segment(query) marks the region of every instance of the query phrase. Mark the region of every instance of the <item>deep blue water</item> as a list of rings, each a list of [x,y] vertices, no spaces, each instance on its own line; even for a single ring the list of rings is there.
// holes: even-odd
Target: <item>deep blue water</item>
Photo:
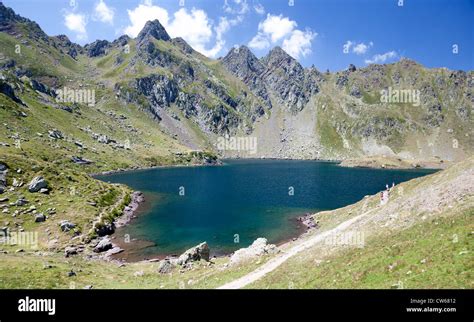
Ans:
[[[395,170],[344,168],[333,162],[281,160],[228,160],[223,166],[162,168],[119,173],[105,176],[98,176],[101,180],[126,184],[134,189],[145,192],[147,203],[142,213],[127,226],[120,231],[121,235],[128,234],[130,238],[153,242],[137,251],[144,256],[171,254],[179,254],[190,247],[206,240],[214,254],[229,253],[239,248],[247,246],[258,237],[266,237],[270,242],[277,243],[296,236],[302,231],[295,218],[308,212],[335,209],[358,201],[366,195],[376,193],[384,189],[386,184],[399,183],[434,172],[433,170]],[[180,187],[184,187],[184,196],[180,196]],[[294,187],[294,195],[289,195],[290,187]],[[239,242],[235,243],[237,233]]]

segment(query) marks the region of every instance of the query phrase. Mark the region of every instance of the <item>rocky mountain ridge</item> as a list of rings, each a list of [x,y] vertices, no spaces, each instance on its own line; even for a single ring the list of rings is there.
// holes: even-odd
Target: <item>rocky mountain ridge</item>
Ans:
[[[442,68],[428,69],[409,59],[386,65],[371,65],[359,69],[351,64],[346,71],[321,73],[314,67],[305,68],[278,46],[259,59],[245,46],[232,48],[226,56],[218,60],[211,60],[196,52],[181,38],[172,39],[158,20],[148,21],[135,40],[124,35],[112,42],[101,40],[82,46],[73,43],[65,36],[48,37],[34,22],[17,15],[10,9],[0,5],[0,24],[5,37],[3,49],[20,40],[20,44],[38,50],[51,60],[39,67],[14,55],[11,49],[4,53],[3,73],[12,79],[26,75],[40,87],[59,88],[72,81],[72,86],[78,87],[83,80],[93,89],[105,86],[103,100],[111,102],[119,98],[124,104],[134,104],[155,120],[157,128],[188,148],[210,150],[224,157],[246,157],[347,159],[361,156],[384,155],[406,159],[427,159],[460,160],[471,154],[474,148],[473,118],[474,90],[473,71],[452,71]],[[220,150],[217,145],[218,138],[227,137],[257,138],[259,151],[253,156],[246,149]],[[392,101],[383,100],[382,93],[392,89],[403,94],[419,93],[413,96]],[[59,66],[52,73],[48,66]]]

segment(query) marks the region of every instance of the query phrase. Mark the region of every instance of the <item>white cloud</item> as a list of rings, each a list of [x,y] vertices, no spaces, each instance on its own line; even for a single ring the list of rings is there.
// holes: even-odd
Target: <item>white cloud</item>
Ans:
[[[311,53],[311,41],[318,35],[309,30],[305,31],[298,30],[294,30],[289,38],[285,39],[283,42],[283,48],[288,54],[297,59],[304,57]]]
[[[398,56],[396,52],[395,51],[391,51],[383,54],[378,54],[373,56],[372,59],[366,59],[365,62],[367,64],[379,63],[383,63],[387,61],[388,59],[395,58]]]
[[[228,14],[232,14],[243,15],[247,13],[250,9],[247,0],[225,0],[223,10]]]
[[[270,47],[270,42],[267,36],[261,33],[258,33],[257,35],[252,38],[248,45],[252,48],[261,50],[266,48]]]
[[[266,19],[263,22],[259,23],[259,32],[270,36],[272,42],[276,42],[291,33],[297,25],[296,22],[291,20],[287,17],[283,17],[282,15],[276,16],[268,14]]]
[[[181,37],[187,41],[194,49],[206,55],[213,56],[215,55],[214,50],[206,50],[206,45],[211,41],[213,34],[212,27],[206,13],[202,10],[193,8],[189,13],[186,8],[181,8],[180,10],[174,13],[174,18],[165,28],[172,37]]]
[[[259,3],[255,5],[254,4],[254,9],[257,14],[261,15],[265,14],[265,8]]]
[[[368,44],[362,43],[364,42],[358,43],[348,40],[343,46],[343,53],[347,54],[351,52],[356,54],[358,55],[362,55],[366,53],[373,46],[373,42],[369,42]]]
[[[169,18],[168,13],[165,9],[158,6],[154,6],[151,1],[144,1],[142,4],[138,5],[135,9],[131,10],[127,10],[128,14],[131,24],[125,28],[124,32],[131,37],[136,37],[143,28],[146,22],[158,19],[163,26],[167,26]]]
[[[112,25],[113,24],[114,16],[115,13],[113,8],[109,7],[103,0],[101,0],[95,5],[93,18],[104,23],[108,23]]]
[[[265,20],[259,23],[257,33],[251,40],[248,45],[252,48],[260,50],[267,48],[280,42],[282,42],[282,48],[289,54],[295,58],[305,57],[307,55],[311,53],[311,45],[312,41],[318,34],[309,30],[304,31],[296,29],[297,23],[282,15],[277,16],[275,15],[268,14]]]
[[[72,31],[76,33],[76,36],[78,40],[86,40],[87,38],[87,32],[86,27],[87,23],[85,15],[78,13],[68,13],[64,15],[64,23],[67,28]]]
[[[368,44],[360,43],[354,46],[353,51],[354,53],[358,55],[362,55],[366,53],[371,46],[372,48],[373,43],[371,42]]]

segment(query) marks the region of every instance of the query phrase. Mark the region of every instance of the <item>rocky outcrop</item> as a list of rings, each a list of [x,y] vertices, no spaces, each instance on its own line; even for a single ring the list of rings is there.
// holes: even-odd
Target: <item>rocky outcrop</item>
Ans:
[[[93,163],[93,161],[89,160],[79,156],[72,156],[71,159],[72,162],[76,164],[83,165],[88,165]]]
[[[56,36],[50,37],[53,46],[58,49],[63,53],[68,55],[75,59],[77,58],[78,54],[83,53],[83,48],[79,45],[70,41],[68,37],[65,35],[60,35]]]
[[[5,95],[11,99],[15,102],[19,104],[24,105],[24,104],[15,94],[15,92],[12,86],[5,81],[4,80],[0,80],[0,93]]]
[[[1,163],[0,164],[0,194],[4,193],[6,189],[7,185],[7,179],[6,181],[7,171],[7,167],[5,164]]]
[[[89,57],[95,57],[102,56],[106,54],[108,49],[112,46],[111,45],[108,41],[104,40],[97,40],[90,44],[87,44],[84,48],[86,52]]]
[[[166,274],[171,272],[175,266],[173,262],[169,259],[165,259],[161,261],[160,262],[158,269],[158,272],[161,274]]]
[[[209,261],[210,252],[208,244],[205,242],[202,243],[189,249],[181,255],[179,257],[177,261],[177,264],[183,266],[191,262],[198,261],[202,260]]]
[[[110,235],[114,233],[116,227],[114,222],[111,223],[107,222],[97,227],[96,228],[96,232],[99,237]]]
[[[244,262],[251,260],[263,255],[270,254],[274,254],[279,252],[279,250],[276,246],[272,244],[268,244],[266,238],[257,238],[250,246],[246,248],[242,248],[238,250],[231,256],[229,264],[232,265],[237,265]]]
[[[189,54],[191,54],[195,52],[193,48],[182,38],[180,37],[176,37],[178,38],[173,38],[171,41],[174,45],[181,49],[184,53]]]
[[[30,82],[30,86],[35,90],[39,92],[43,93],[47,95],[55,97],[56,95],[56,93],[50,89],[47,85],[44,84],[39,81],[32,79]]]

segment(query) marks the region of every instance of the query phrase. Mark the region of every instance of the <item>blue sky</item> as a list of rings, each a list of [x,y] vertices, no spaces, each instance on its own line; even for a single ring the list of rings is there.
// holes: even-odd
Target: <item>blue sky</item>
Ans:
[[[147,20],[158,18],[173,37],[181,36],[197,50],[211,57],[223,56],[235,45],[244,44],[250,47],[257,56],[263,56],[274,46],[281,46],[305,66],[315,65],[319,70],[343,70],[351,63],[361,67],[373,62],[388,63],[406,57],[413,59],[428,67],[444,67],[467,70],[474,70],[474,0],[167,0],[2,0],[5,5],[11,7],[19,14],[35,21],[50,35],[65,34],[73,41],[83,44],[99,39],[113,40],[124,33],[135,36]]]

